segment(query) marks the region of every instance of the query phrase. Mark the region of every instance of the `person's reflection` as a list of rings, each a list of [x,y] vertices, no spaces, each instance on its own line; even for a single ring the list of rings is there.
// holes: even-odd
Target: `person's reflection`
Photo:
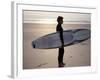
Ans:
[[[59,34],[61,42],[61,47],[59,48],[58,61],[58,67],[64,67],[65,63],[63,63],[63,59],[64,51],[64,45],[63,32],[62,23],[63,25],[63,17],[62,16],[58,16],[57,20],[58,24],[57,23],[56,31],[59,32],[60,36]]]

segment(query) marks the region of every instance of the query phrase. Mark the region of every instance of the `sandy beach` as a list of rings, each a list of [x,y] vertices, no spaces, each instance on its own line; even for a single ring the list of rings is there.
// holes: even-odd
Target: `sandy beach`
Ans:
[[[56,24],[39,24],[27,23],[23,23],[23,69],[32,69],[49,68],[57,68],[58,66],[58,48],[52,49],[33,49],[31,44],[33,40],[37,39],[38,38],[47,34],[48,34],[52,33],[56,31]],[[89,39],[81,43],[70,46],[64,48],[65,50],[64,57],[64,61],[66,64],[65,68],[66,67],[75,67],[86,66],[90,66],[91,64],[91,54],[90,50],[91,46],[90,42],[91,40]],[[64,24],[63,27],[64,30],[72,29],[76,29],[81,28],[90,29],[91,24]]]

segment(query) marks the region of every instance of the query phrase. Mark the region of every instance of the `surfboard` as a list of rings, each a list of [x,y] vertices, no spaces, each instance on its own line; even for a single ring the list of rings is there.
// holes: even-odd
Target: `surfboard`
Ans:
[[[58,32],[53,32],[55,33],[51,33],[38,38],[38,39],[32,41],[32,47],[38,49],[45,49],[60,48],[62,46],[60,38],[60,33]],[[79,43],[86,40],[90,38],[90,30],[86,29],[73,29],[71,30],[64,30],[63,32],[64,46],[64,47],[78,43]]]

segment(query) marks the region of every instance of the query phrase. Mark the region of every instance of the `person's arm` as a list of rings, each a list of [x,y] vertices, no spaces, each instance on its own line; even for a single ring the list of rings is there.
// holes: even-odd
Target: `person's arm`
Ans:
[[[62,45],[63,46],[64,46],[64,42],[63,35],[63,31],[60,31],[60,38]]]
[[[62,45],[63,47],[64,45],[63,34],[63,30],[58,26],[60,25],[57,25],[56,30],[58,33],[59,31],[59,35]]]

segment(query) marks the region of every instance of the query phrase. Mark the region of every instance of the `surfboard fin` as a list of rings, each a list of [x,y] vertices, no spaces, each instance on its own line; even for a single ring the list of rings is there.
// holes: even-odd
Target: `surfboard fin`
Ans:
[[[35,48],[34,40],[32,43],[32,47]]]

